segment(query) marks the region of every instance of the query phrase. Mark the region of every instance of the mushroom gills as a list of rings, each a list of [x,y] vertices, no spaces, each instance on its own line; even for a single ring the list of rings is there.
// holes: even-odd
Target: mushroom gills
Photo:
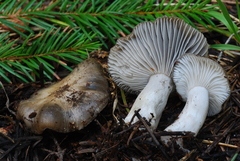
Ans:
[[[109,99],[108,83],[104,76],[103,70],[100,64],[96,60],[92,59],[87,59],[81,63],[66,77],[59,82],[50,86],[50,87],[40,90],[35,93],[27,100],[21,101],[17,110],[17,118],[24,121],[27,127],[31,129],[31,131],[38,134],[42,133],[46,129],[51,129],[56,131],[65,133],[81,129],[88,125],[107,104]]]
[[[134,114],[134,111],[140,109],[140,114],[148,120],[150,120],[152,130],[156,129],[163,110],[164,109],[170,93],[174,87],[171,78],[172,72],[176,61],[184,54],[190,52],[196,54],[196,55],[207,56],[208,52],[208,45],[206,39],[203,34],[186,23],[182,19],[175,17],[160,17],[153,21],[143,22],[139,24],[133,29],[132,33],[125,37],[119,38],[115,46],[111,48],[108,59],[109,73],[118,86],[124,90],[131,92],[140,93],[130,112],[125,119],[125,123],[129,123]],[[134,123],[138,118],[134,118]],[[159,78],[154,78],[158,75]]]
[[[224,71],[222,67],[216,62],[208,58],[204,57],[197,56],[193,54],[187,53],[179,59],[177,64],[175,65],[173,73],[173,80],[176,86],[177,92],[186,103],[182,111],[175,122],[167,127],[164,131],[174,131],[172,132],[181,131],[186,131],[194,133],[194,137],[197,135],[205,120],[207,116],[211,116],[221,112],[222,104],[226,101],[230,94],[229,84]],[[162,136],[161,140],[167,145],[170,140],[171,140],[171,136]],[[184,149],[182,140],[181,138],[177,140],[177,142],[183,150]]]

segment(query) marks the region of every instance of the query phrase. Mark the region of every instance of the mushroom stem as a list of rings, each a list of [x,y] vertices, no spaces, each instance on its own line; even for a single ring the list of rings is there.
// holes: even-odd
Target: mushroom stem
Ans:
[[[184,108],[180,114],[177,120],[172,124],[165,129],[165,131],[188,131],[192,132],[196,136],[198,132],[202,126],[206,118],[208,112],[209,102],[209,94],[207,89],[203,87],[199,86],[197,86],[193,88],[188,92],[188,97],[186,104]]]
[[[156,129],[161,116],[163,110],[167,102],[168,97],[170,93],[172,90],[172,82],[171,78],[163,74],[156,74],[151,76],[146,86],[145,87],[138,96],[129,113],[125,119],[125,123],[129,123],[134,115],[134,111],[140,109],[140,115],[148,120],[150,120],[151,126],[152,129]],[[134,118],[133,122],[137,122],[137,118]]]

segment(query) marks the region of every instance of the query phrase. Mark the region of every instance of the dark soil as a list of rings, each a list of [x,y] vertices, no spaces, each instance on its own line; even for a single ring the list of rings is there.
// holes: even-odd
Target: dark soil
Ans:
[[[116,87],[106,73],[110,86],[109,90],[112,95],[106,108],[100,113],[96,119],[85,128],[79,131],[65,134],[47,130],[41,135],[36,135],[30,132],[24,125],[16,119],[15,114],[19,102],[30,97],[30,95],[41,88],[41,82],[37,82],[26,84],[19,83],[14,85],[4,84],[6,95],[3,89],[0,90],[0,160],[7,161],[18,161],[16,160],[37,161],[44,160],[48,161],[57,160],[72,161],[79,160],[83,161],[102,160],[107,161],[122,160],[126,161],[149,160],[175,160],[220,161],[230,160],[234,155],[239,153],[240,141],[240,56],[233,57],[223,54],[222,58],[220,62],[227,74],[230,83],[231,91],[231,95],[224,105],[222,112],[215,116],[207,118],[197,137],[193,137],[190,133],[168,133],[161,131],[175,120],[185,104],[179,98],[177,94],[173,92],[164,111],[157,130],[153,132],[149,132],[147,122],[143,119],[136,123],[130,126],[124,124],[123,119],[127,113],[126,108],[130,108],[134,102],[136,95],[128,93],[125,93],[128,105],[123,105],[120,89]],[[160,136],[169,135],[180,135],[184,139],[185,147],[191,151],[187,155],[177,146],[174,139],[169,147],[164,146],[160,140]],[[99,50],[90,55],[97,59],[103,66],[106,70],[108,52]],[[204,33],[211,45],[219,40],[223,44],[228,38],[216,33]],[[113,102],[117,93],[119,103],[114,113],[117,119],[113,117],[112,112]],[[219,51],[210,49],[210,58],[216,61]],[[144,126],[146,130],[138,130],[138,126]],[[235,161],[240,159],[240,155],[236,155]],[[206,140],[213,141],[206,144]],[[222,146],[218,143],[226,143]],[[231,7],[229,4],[229,10],[231,11]]]
[[[41,88],[38,83],[11,85],[4,85],[9,100],[9,104],[5,105],[6,100],[7,101],[5,93],[1,90],[0,98],[1,98],[0,122],[1,131],[0,146],[1,160],[132,160],[132,158],[143,160],[178,160],[185,157],[189,157],[189,160],[226,160],[238,152],[238,148],[240,141],[239,125],[240,119],[240,97],[239,92],[240,86],[239,75],[240,68],[239,63],[234,63],[232,58],[224,54],[221,63],[226,71],[229,79],[232,91],[231,95],[224,105],[223,111],[216,116],[207,118],[197,137],[194,137],[190,134],[184,134],[180,133],[184,139],[186,148],[193,152],[187,155],[174,143],[166,148],[160,141],[160,136],[170,134],[162,131],[166,127],[176,119],[184,105],[175,92],[170,97],[167,106],[160,121],[159,126],[155,132],[149,132],[145,130],[140,131],[135,127],[142,126],[147,122],[143,120],[133,125],[129,126],[124,125],[122,120],[127,114],[125,108],[129,108],[133,103],[136,95],[125,92],[128,104],[127,106],[123,106],[121,95],[119,89],[112,86],[112,82],[109,82],[110,86],[110,90],[112,97],[107,106],[92,123],[82,130],[65,134],[58,133],[47,129],[42,135],[34,135],[20,122],[15,117],[15,113],[19,101],[26,99],[34,92]],[[106,67],[107,52],[97,51],[91,55],[97,59]],[[114,113],[118,117],[118,122],[112,115],[112,109],[114,98],[117,92],[119,102],[118,107]],[[218,142],[226,143],[230,145],[234,145],[237,147],[219,146]],[[213,141],[212,144],[203,143],[203,139]],[[211,58],[216,60],[216,56],[210,55]],[[12,111],[11,113],[8,108]]]

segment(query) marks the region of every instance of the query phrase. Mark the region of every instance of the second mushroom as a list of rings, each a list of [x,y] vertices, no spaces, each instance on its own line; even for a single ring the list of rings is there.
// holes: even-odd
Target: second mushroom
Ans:
[[[174,69],[173,74],[173,79],[176,86],[177,91],[181,97],[186,102],[185,106],[175,122],[166,128],[165,131],[187,131],[192,132],[196,137],[205,120],[207,115],[211,116],[215,115],[221,111],[222,105],[226,100],[229,96],[230,92],[229,84],[223,69],[219,64],[208,58],[196,56],[193,54],[186,54],[181,58],[179,59]],[[169,139],[172,137],[166,136],[161,139],[166,143],[171,140]],[[181,140],[177,142],[181,146]]]
[[[125,123],[129,123],[134,114],[134,111],[140,109],[140,115],[150,121],[152,129],[156,129],[163,110],[167,102],[169,94],[172,91],[173,85],[171,77],[172,70],[175,62],[179,57],[186,53],[194,53],[202,56],[207,55],[208,45],[203,34],[184,22],[183,20],[175,17],[161,17],[152,22],[143,22],[136,26],[131,34],[123,38],[119,38],[115,46],[110,51],[108,62],[109,68],[109,72],[118,86],[125,90],[138,93],[141,92],[136,99],[129,113],[125,119]],[[134,122],[138,121],[136,117],[133,121]]]

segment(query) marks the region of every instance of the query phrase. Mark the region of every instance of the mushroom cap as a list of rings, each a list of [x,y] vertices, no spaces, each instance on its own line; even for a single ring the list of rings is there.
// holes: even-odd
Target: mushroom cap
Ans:
[[[185,102],[187,100],[188,92],[193,88],[197,86],[203,87],[207,89],[209,93],[209,105],[208,116],[214,115],[220,112],[222,108],[221,107],[222,105],[230,95],[230,91],[229,84],[224,71],[222,67],[216,62],[208,58],[204,57],[197,56],[189,53],[184,55],[178,60],[173,72],[173,80],[176,86],[176,90]]]
[[[47,88],[40,90],[35,93],[27,100],[21,101],[17,110],[17,118],[24,121],[27,127],[31,129],[31,131],[38,134],[42,133],[46,128],[51,129],[56,131],[65,133],[81,129],[90,123],[105,106],[107,105],[109,97],[108,87],[108,83],[104,76],[102,66],[93,59],[87,59],[81,63],[66,77],[59,82]]]
[[[153,21],[147,22],[143,22],[137,25],[133,30],[131,34],[125,37],[119,38],[115,46],[111,48],[109,57],[108,62],[109,68],[109,72],[117,85],[125,90],[140,92],[146,85],[150,76],[156,74],[163,74],[170,76],[175,62],[180,56],[186,53],[194,53],[197,55],[207,55],[208,49],[208,45],[206,39],[201,32],[198,31],[194,28],[186,23],[182,19],[175,17],[161,17]]]

